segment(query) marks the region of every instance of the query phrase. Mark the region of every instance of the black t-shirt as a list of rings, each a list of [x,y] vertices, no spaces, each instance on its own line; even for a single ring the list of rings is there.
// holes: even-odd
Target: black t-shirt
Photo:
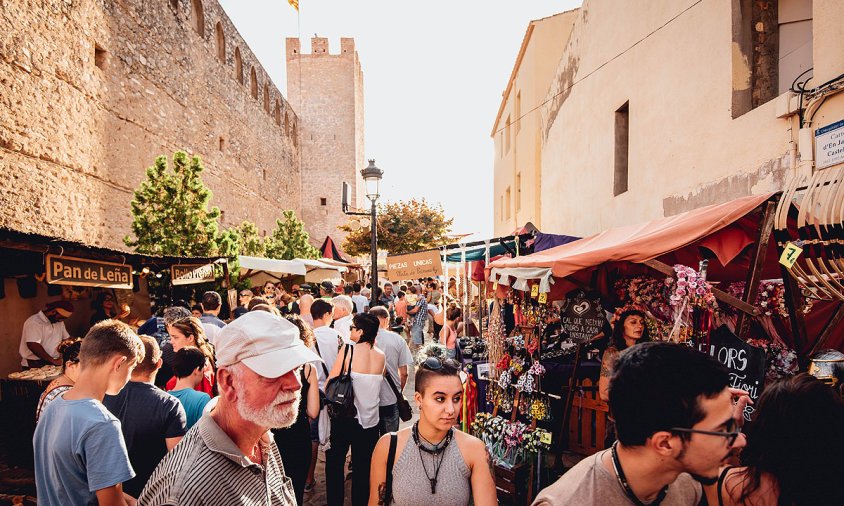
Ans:
[[[186,433],[186,414],[180,402],[174,397],[151,384],[131,381],[115,396],[106,395],[103,404],[121,421],[122,431],[127,448],[130,461],[137,476],[123,484],[123,490],[130,495],[137,498],[157,465],[167,452],[165,438],[179,437]]]
[[[173,365],[175,354],[172,344],[169,342],[164,343],[161,347],[162,356],[161,354],[162,364],[155,378],[155,385],[161,389],[164,390],[168,381],[174,376]]]
[[[236,319],[240,317],[249,312],[249,311],[246,307],[242,306],[237,306],[233,311],[233,318]]]

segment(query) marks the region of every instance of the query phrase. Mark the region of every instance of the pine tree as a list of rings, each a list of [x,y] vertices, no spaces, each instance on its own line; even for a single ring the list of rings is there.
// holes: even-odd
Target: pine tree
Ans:
[[[200,157],[189,157],[183,150],[173,154],[173,166],[171,171],[166,155],[157,157],[154,165],[147,169],[146,178],[135,192],[131,207],[133,217],[132,230],[136,239],[125,236],[125,244],[144,254],[182,256],[207,256],[236,254],[231,243],[226,244],[225,252],[220,251],[218,228],[219,209],[215,207],[208,209],[212,194],[202,181],[200,173],[204,170]]]
[[[303,222],[296,218],[294,211],[288,210],[283,212],[283,218],[276,220],[276,227],[271,236],[267,237],[265,243],[265,253],[268,258],[289,260],[295,258],[314,259],[319,257],[319,251],[308,242],[309,236],[305,230]]]

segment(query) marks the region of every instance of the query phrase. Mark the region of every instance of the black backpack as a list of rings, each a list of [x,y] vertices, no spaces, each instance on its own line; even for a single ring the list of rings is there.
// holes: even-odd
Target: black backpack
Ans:
[[[354,352],[354,347],[350,345],[346,345],[342,359],[341,371],[339,376],[329,379],[325,385],[325,402],[330,418],[335,419],[342,419],[355,418],[357,411],[354,402],[354,392],[352,384],[351,371],[351,364]],[[346,366],[346,357],[349,353],[349,349],[351,349],[351,356],[348,363],[348,369]]]

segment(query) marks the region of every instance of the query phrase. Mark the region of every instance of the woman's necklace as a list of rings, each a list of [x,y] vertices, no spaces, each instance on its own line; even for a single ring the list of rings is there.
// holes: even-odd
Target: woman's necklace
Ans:
[[[423,470],[431,485],[431,493],[435,495],[439,472],[444,458],[444,452],[450,443],[453,437],[453,429],[450,428],[444,438],[438,443],[432,443],[420,435],[418,429],[418,421],[413,425],[412,432],[413,437],[418,449]],[[432,478],[427,470],[423,456],[423,452],[432,455],[434,471]],[[425,443],[430,444],[432,448],[427,447]]]
[[[616,441],[612,446],[611,452],[613,465],[619,484],[629,499],[637,506],[646,506],[636,495],[632,490],[628,483],[619,459],[617,449],[618,442]],[[668,489],[668,485],[666,485],[659,493],[654,501],[649,504],[648,506],[658,506],[665,499]]]

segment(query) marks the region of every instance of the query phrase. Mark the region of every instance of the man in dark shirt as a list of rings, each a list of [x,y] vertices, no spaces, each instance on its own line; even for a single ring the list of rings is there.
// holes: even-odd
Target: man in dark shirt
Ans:
[[[123,484],[123,491],[134,497],[138,497],[150,475],[166,453],[176,445],[186,433],[186,413],[179,400],[153,385],[156,373],[161,365],[161,351],[155,339],[149,336],[140,336],[145,348],[145,359],[134,369],[130,380],[119,394],[114,396],[106,395],[103,403],[121,422],[121,427],[131,464],[137,475]]]
[[[222,299],[218,292],[212,291],[206,291],[203,295],[201,303],[203,309],[203,313],[200,319],[207,338],[213,345],[217,346],[216,338],[219,332],[226,324],[218,316],[222,308]]]

